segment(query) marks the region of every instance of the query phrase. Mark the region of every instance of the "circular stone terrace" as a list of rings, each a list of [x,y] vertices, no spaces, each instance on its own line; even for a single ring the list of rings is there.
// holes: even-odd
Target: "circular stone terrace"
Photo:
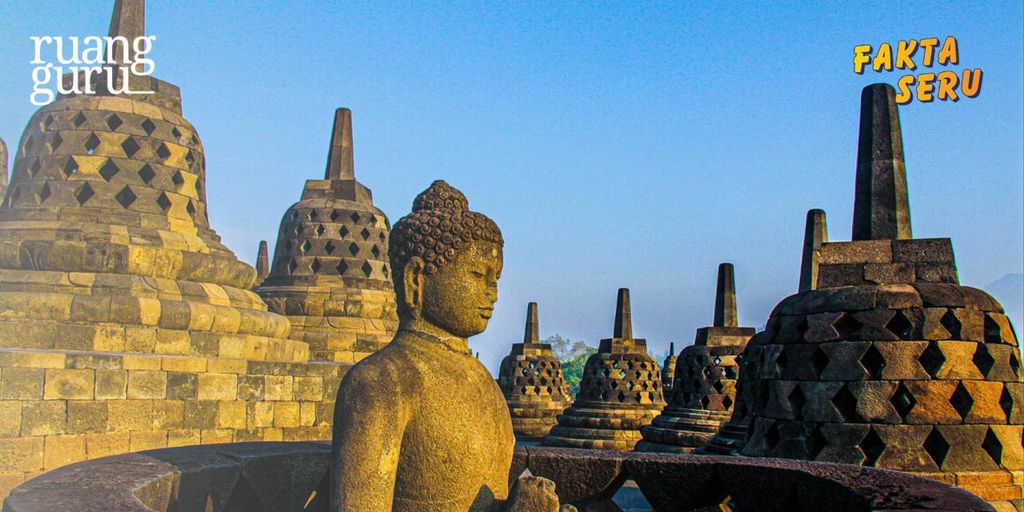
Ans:
[[[554,480],[561,503],[573,503],[581,512],[700,511],[830,511],[992,511],[990,505],[968,492],[931,480],[893,471],[849,465],[759,458],[617,452],[528,446],[518,446],[510,475],[510,482],[525,471]],[[195,446],[138,452],[82,462],[51,471],[17,487],[6,500],[2,512],[40,512],[58,510],[74,510],[84,512],[180,512],[199,510],[213,512],[290,511],[326,512],[330,446],[328,442],[271,442]]]

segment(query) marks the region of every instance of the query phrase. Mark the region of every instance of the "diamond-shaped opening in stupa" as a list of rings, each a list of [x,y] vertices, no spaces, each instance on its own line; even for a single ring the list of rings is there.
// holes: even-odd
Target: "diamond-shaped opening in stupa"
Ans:
[[[882,439],[878,435],[874,428],[870,428],[858,445],[865,457],[862,464],[866,466],[875,466],[878,460],[885,451],[886,446]]]

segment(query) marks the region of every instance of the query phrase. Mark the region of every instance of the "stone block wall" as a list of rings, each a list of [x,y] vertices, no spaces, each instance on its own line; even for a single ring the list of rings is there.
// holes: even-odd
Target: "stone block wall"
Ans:
[[[128,452],[178,446],[254,441],[330,440],[334,399],[340,380],[349,366],[334,363],[263,361],[194,356],[98,352],[0,349],[0,497],[25,480],[69,463]]]

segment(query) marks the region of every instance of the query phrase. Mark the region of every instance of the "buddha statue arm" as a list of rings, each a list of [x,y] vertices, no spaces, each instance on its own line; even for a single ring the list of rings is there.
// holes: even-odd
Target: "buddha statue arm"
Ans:
[[[331,499],[331,512],[379,512],[392,510],[400,448],[408,416],[401,399],[401,387],[391,372],[373,365],[362,365],[353,368],[342,382],[337,398],[333,431],[332,456],[333,485]]]

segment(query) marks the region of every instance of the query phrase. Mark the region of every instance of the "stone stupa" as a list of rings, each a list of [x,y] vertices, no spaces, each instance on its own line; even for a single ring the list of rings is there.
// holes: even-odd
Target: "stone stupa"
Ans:
[[[632,332],[629,290],[623,288],[618,291],[613,337],[601,340],[598,352],[590,356],[585,365],[579,391],[572,405],[558,419],[558,423],[543,440],[543,445],[598,449],[631,450],[641,439],[640,428],[650,423],[665,406],[659,365],[647,352],[645,339],[634,338]]]
[[[356,362],[391,341],[398,324],[393,287],[387,261],[389,223],[385,214],[374,206],[371,191],[355,179],[351,113],[349,109],[336,109],[324,180],[307,180],[300,201],[292,205],[283,216],[269,274],[257,289],[272,311],[287,316],[291,323],[291,338],[309,343],[312,360]]]
[[[512,419],[514,433],[519,441],[539,441],[557,422],[557,418],[569,405],[571,398],[566,389],[561,363],[554,355],[550,344],[539,342],[538,304],[532,301],[528,306],[525,332],[523,342],[513,344],[510,353],[501,361],[498,383],[507,402]]]
[[[642,451],[685,453],[704,445],[731,416],[736,399],[735,385],[739,372],[737,358],[755,332],[754,328],[738,326],[733,264],[723,263],[719,266],[713,326],[698,328],[693,346],[685,347],[678,358],[674,380],[675,391],[667,407],[651,424],[640,429],[644,438],[635,449]]]
[[[750,421],[750,414],[754,392],[753,384],[744,385],[744,381],[751,383],[758,381],[761,345],[766,333],[761,332],[754,335],[747,344],[745,349],[736,359],[740,374],[744,375],[744,379],[738,379],[735,386],[736,396],[732,414],[729,419],[705,445],[694,450],[696,454],[735,455],[744,447]],[[803,254],[799,283],[799,292],[814,289],[818,266],[818,252],[822,243],[827,242],[827,231],[825,223],[825,213],[821,210],[815,209],[808,212],[806,220]]]
[[[181,445],[243,441],[329,439],[334,395],[345,365],[310,365],[308,344],[288,338],[289,320],[270,311],[252,290],[256,270],[236,258],[208,224],[203,147],[194,127],[182,117],[179,88],[155,78],[131,76],[132,90],[154,94],[112,94],[118,79],[100,74],[98,93],[62,96],[33,114],[17,147],[9,191],[0,214],[0,498],[27,476],[73,462],[124,452]],[[116,0],[109,34],[133,40],[145,34],[143,0]],[[127,64],[116,44],[114,70]]]
[[[862,97],[852,242],[820,243],[815,287],[782,300],[769,318],[760,349],[760,374],[750,383],[746,372],[740,377],[754,391],[751,430],[741,454],[848,463],[912,472],[958,485],[991,502],[1000,510],[1022,510],[1024,403],[1021,357],[1015,333],[1000,304],[984,291],[960,285],[951,242],[948,238],[912,239],[904,157],[895,92],[888,84],[865,87]]]
[[[673,385],[675,370],[677,363],[677,357],[674,348],[674,342],[670,342],[670,349],[662,364],[661,371],[661,377],[663,385],[663,392],[667,401],[671,402],[671,398],[674,392]]]

